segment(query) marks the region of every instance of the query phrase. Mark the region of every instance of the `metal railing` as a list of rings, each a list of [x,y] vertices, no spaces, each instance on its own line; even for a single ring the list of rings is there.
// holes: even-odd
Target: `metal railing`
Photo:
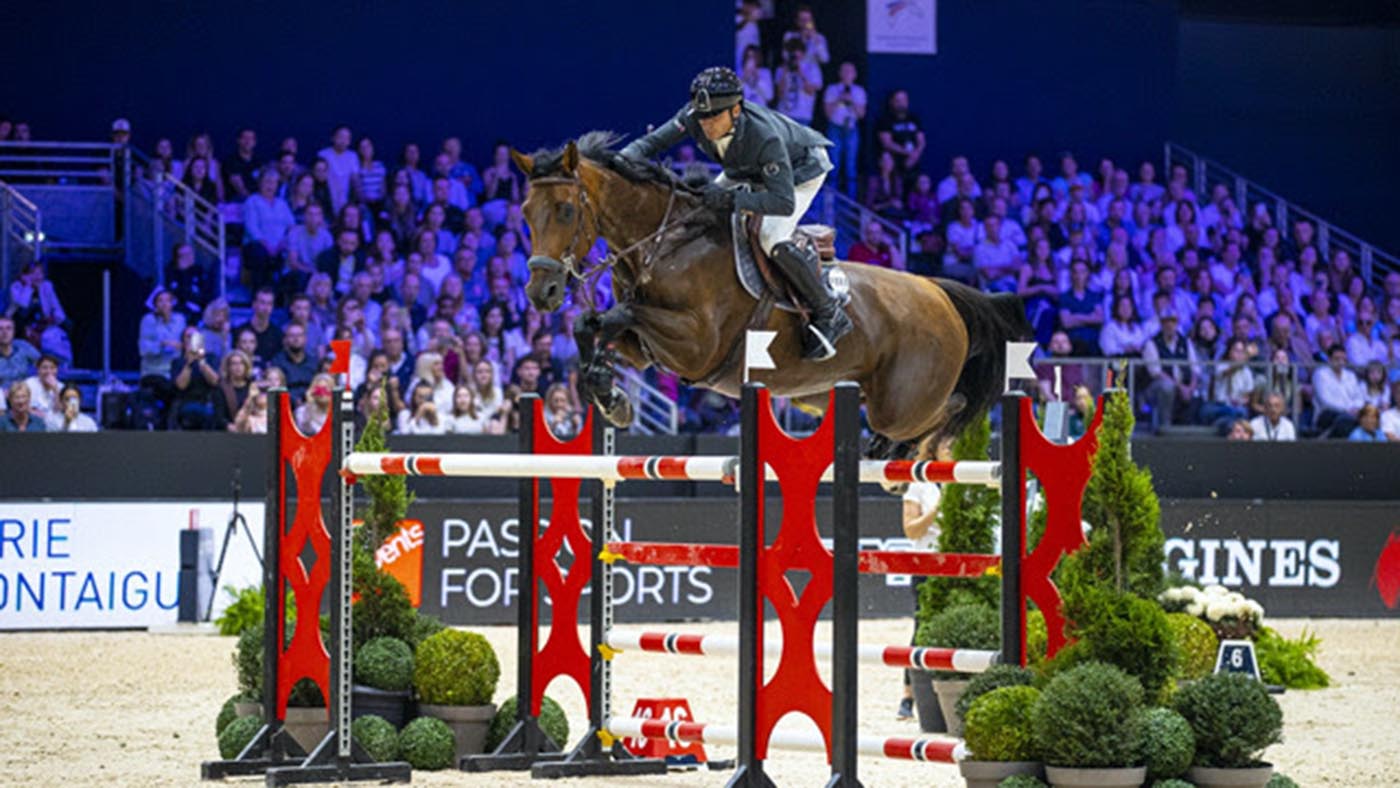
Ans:
[[[118,152],[124,147],[105,142],[7,141],[0,143],[0,178],[15,184],[76,185],[111,185],[119,167]]]
[[[865,227],[872,221],[879,223],[884,229],[887,236],[898,248],[902,259],[907,263],[909,244],[908,231],[900,224],[885,218],[842,193],[829,183],[821,192],[818,202],[814,202],[813,211],[820,205],[821,221],[833,227],[838,234],[838,243],[845,249],[849,243],[843,243],[843,239],[849,239],[850,243],[860,239]]]
[[[12,263],[40,261],[45,238],[42,227],[42,213],[39,208],[3,180],[0,180],[0,284],[12,281]]]
[[[632,429],[633,433],[652,435],[662,434],[673,435],[678,434],[679,422],[679,411],[677,403],[667,394],[646,382],[640,373],[628,367],[618,367],[621,386],[633,402],[635,410],[635,419]]]
[[[1151,407],[1145,392],[1154,376],[1149,367],[1174,368],[1189,368],[1193,377],[1192,389],[1197,406],[1221,401],[1214,391],[1218,376],[1231,370],[1230,362],[1220,359],[1176,360],[1166,359],[1150,362],[1140,358],[1074,357],[1046,357],[1034,361],[1033,366],[1045,375],[1039,379],[1042,390],[1050,400],[1073,401],[1073,387],[1082,384],[1095,396],[1112,387],[1124,388],[1133,396],[1135,412],[1141,416]],[[1243,364],[1253,377],[1252,398],[1276,392],[1284,396],[1290,417],[1300,431],[1310,426],[1303,419],[1310,401],[1310,384],[1314,372],[1327,364],[1310,360],[1281,364],[1260,361]],[[1212,427],[1218,419],[1201,419],[1198,406],[1195,420],[1173,420],[1170,413],[1164,423],[1174,427]],[[1060,369],[1060,391],[1056,391],[1056,368]],[[1363,370],[1353,370],[1357,375],[1364,385]],[[1315,420],[1317,407],[1313,403],[1312,412]]]
[[[1299,218],[1310,220],[1315,227],[1318,247],[1324,258],[1328,260],[1335,249],[1345,250],[1354,260],[1363,279],[1376,287],[1388,272],[1400,272],[1400,259],[1349,233],[1239,174],[1176,143],[1167,142],[1164,147],[1164,163],[1169,174],[1173,165],[1181,165],[1187,168],[1198,201],[1209,199],[1209,190],[1214,184],[1223,183],[1228,187],[1240,211],[1248,216],[1251,206],[1262,203],[1270,207],[1273,220],[1282,237],[1289,238],[1290,222]]]

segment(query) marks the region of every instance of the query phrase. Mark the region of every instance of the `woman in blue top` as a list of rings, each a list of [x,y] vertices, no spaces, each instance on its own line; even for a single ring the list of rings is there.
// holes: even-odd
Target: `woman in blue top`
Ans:
[[[1380,429],[1380,412],[1374,404],[1367,404],[1359,410],[1357,415],[1358,425],[1350,434],[1348,440],[1354,442],[1373,442],[1382,443],[1386,442],[1386,437]]]

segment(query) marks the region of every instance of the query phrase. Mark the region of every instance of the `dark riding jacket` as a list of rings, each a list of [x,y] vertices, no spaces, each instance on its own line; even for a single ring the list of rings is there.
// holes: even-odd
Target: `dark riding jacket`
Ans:
[[[825,174],[833,168],[827,159],[813,155],[813,149],[830,146],[828,139],[809,128],[765,107],[744,101],[725,155],[721,157],[715,144],[707,138],[689,106],[685,107],[670,120],[648,134],[633,141],[622,150],[622,154],[633,158],[650,159],[679,142],[687,135],[694,139],[705,154],[722,165],[724,173],[731,180],[761,186],[761,190],[741,191],[734,197],[737,210],[769,215],[789,216],[795,209],[794,187]]]

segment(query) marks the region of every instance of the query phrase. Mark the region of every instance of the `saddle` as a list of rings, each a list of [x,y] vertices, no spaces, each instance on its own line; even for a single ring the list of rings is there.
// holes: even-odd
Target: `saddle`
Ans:
[[[792,291],[790,284],[775,271],[758,240],[763,216],[736,213],[732,218],[736,272],[739,280],[747,292],[756,299],[770,298],[776,307],[785,311],[805,314],[806,309]],[[835,229],[819,224],[799,225],[792,235],[791,241],[817,252],[820,279],[840,305],[845,306],[850,300],[849,286],[845,276],[835,264]]]

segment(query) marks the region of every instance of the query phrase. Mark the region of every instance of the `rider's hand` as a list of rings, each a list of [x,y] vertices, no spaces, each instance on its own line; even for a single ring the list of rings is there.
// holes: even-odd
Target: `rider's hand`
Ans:
[[[711,184],[706,186],[702,194],[704,205],[712,210],[732,212],[735,207],[735,193],[731,190],[716,184]]]

